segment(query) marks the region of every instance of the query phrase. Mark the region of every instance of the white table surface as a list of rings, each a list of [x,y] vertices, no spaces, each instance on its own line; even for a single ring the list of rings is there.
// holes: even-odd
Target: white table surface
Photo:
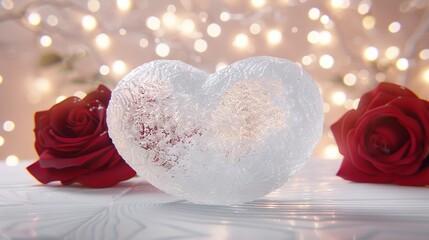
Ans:
[[[90,189],[77,186],[67,187],[51,184],[46,186],[38,184],[24,169],[31,162],[25,161],[14,167],[6,166],[2,160],[0,164],[0,239],[166,239],[337,239],[429,239],[429,188],[405,187],[389,185],[359,184],[345,181],[335,175],[341,161],[333,160],[311,159],[299,173],[280,189],[263,198],[247,204],[228,206],[216,206],[196,205],[165,194],[138,177],[108,189]]]

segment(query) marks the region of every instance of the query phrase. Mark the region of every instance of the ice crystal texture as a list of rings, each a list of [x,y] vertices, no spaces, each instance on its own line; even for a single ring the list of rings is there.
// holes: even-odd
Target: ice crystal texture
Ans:
[[[131,166],[150,183],[167,193],[181,197],[195,203],[220,205],[242,203],[259,198],[284,184],[307,160],[321,136],[323,125],[322,100],[317,85],[305,71],[293,62],[287,60],[269,57],[251,57],[237,62],[211,75],[179,61],[167,60],[157,60],[139,66],[122,79],[113,91],[107,111],[108,132],[118,151],[127,162]]]

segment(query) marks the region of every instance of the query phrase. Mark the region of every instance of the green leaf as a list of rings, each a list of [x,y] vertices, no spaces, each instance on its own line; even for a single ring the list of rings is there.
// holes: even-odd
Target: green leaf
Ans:
[[[54,52],[48,52],[43,54],[39,57],[38,64],[38,65],[42,67],[46,67],[54,65],[62,62],[63,60],[62,56]]]
[[[86,84],[87,82],[88,81],[84,78],[78,77],[73,79],[72,78],[71,83],[78,84]]]

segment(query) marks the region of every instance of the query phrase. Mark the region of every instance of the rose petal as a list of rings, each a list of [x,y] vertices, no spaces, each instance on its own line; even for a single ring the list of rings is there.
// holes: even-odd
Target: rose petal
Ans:
[[[68,116],[66,124],[73,134],[73,135],[67,137],[80,137],[92,134],[97,127],[99,122],[98,114],[90,109],[86,106],[82,106],[80,107],[71,109]]]
[[[136,172],[124,161],[120,161],[115,165],[107,169],[100,169],[99,171],[93,172],[89,174],[79,176],[74,179],[74,181],[86,186],[97,188],[111,187],[122,181],[127,180],[135,176]]]
[[[350,130],[354,127],[356,123],[356,119],[358,118],[359,114],[358,112],[354,110],[350,110],[339,119],[338,121],[331,125],[331,130],[337,143],[339,150],[342,155],[346,155],[347,151],[347,135]]]
[[[369,106],[373,100],[377,97],[377,95],[381,94],[385,95],[381,98],[386,101],[384,104],[388,103],[391,100],[402,96],[405,97],[418,98],[413,92],[406,88],[395,84],[384,82],[382,82],[374,89],[366,93],[361,97],[357,110],[360,111],[364,112],[368,109],[370,109]],[[389,99],[388,95],[392,96]],[[376,101],[381,101],[381,99],[380,99]],[[381,102],[377,103],[381,105]]]
[[[75,97],[69,97],[63,101],[53,106],[50,110],[50,127],[54,130],[56,135],[63,136],[68,136],[66,137],[74,136],[73,132],[69,129],[66,123],[70,112],[73,108],[79,107],[83,104],[79,98]]]
[[[76,167],[86,165],[84,166],[89,166],[98,162],[104,163],[111,158],[111,154],[116,154],[116,149],[113,153],[108,151],[115,147],[112,145],[107,145],[106,147],[98,149],[88,153],[83,154],[77,153],[73,156],[62,156],[62,158],[58,158],[58,151],[48,149],[41,154],[39,162],[41,167],[46,168],[54,168],[59,169],[76,166]]]
[[[429,167],[426,167],[415,174],[408,176],[401,176],[399,175],[394,177],[393,180],[394,183],[399,185],[414,186],[428,186],[429,184]]]
[[[388,177],[380,175],[375,175],[367,173],[361,171],[353,165],[352,161],[349,160],[345,158],[342,162],[340,168],[337,173],[337,176],[339,176],[346,180],[358,182],[369,183],[389,183],[392,181]]]
[[[40,154],[45,148],[44,138],[40,138],[36,136],[39,134],[39,132],[47,131],[45,130],[49,124],[49,111],[41,111],[35,113],[35,126],[34,130],[36,137],[35,146],[37,153]]]
[[[358,145],[359,137],[356,137],[356,130],[354,129],[348,133],[347,138],[347,140],[348,154],[344,157],[350,159],[354,167],[359,169],[363,172],[370,174],[380,174],[380,171],[372,165],[370,161],[366,158],[366,155],[362,153],[365,152],[364,147],[359,144]]]
[[[40,182],[46,184],[53,181],[56,181],[72,179],[80,175],[87,174],[94,170],[75,167],[61,169],[49,168],[44,168],[40,166],[40,162],[38,161],[34,163],[27,167],[27,171],[32,175]]]
[[[367,106],[367,111],[371,110],[375,108],[382,107],[389,103],[391,101],[398,97],[399,96],[395,96],[388,93],[383,92],[379,92],[374,96],[372,100]]]
[[[105,107],[107,107],[110,99],[111,97],[111,91],[105,86],[101,84],[100,84],[96,90],[88,94],[83,100],[86,103],[94,102],[95,101],[99,102]]]

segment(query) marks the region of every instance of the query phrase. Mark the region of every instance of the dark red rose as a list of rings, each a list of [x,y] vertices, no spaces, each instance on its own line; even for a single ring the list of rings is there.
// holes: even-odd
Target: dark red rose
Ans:
[[[70,97],[55,105],[47,111],[43,111],[35,113],[35,135],[36,139],[35,146],[37,152],[39,156],[39,160],[26,168],[36,179],[45,184],[52,181],[60,181],[64,185],[68,185],[76,182],[89,187],[109,187],[135,176],[136,172],[129,166],[125,162],[118,153],[107,133],[106,114],[106,108],[110,100],[111,92],[107,87],[100,85],[97,90],[88,94],[84,99],[74,97]]]
[[[345,179],[358,182],[377,183],[393,183],[401,185],[420,186],[429,185],[429,102],[418,98],[414,93],[404,87],[388,83],[381,83],[373,90],[363,95],[357,109],[349,111],[330,127],[337,142],[340,152],[344,157],[342,164],[337,175]]]

